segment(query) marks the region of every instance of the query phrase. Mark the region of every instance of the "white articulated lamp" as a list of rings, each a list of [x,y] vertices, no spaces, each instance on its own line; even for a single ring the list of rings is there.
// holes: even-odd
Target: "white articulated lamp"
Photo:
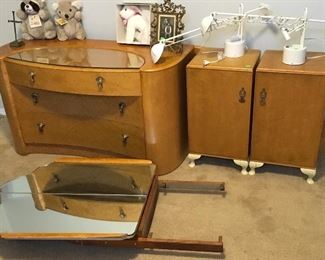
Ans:
[[[212,16],[212,20],[210,25],[210,29],[206,32],[213,31],[227,26],[238,25],[237,34],[233,36],[225,41],[224,55],[225,57],[234,58],[240,57],[244,55],[247,48],[246,42],[244,38],[244,27],[245,23],[250,16],[250,14],[259,11],[269,11],[268,5],[264,4],[260,4],[260,6],[256,8],[250,10],[244,13],[244,5],[241,3],[239,7],[239,12],[237,13],[213,12],[210,16]],[[201,21],[208,21],[207,17]]]
[[[290,45],[286,44],[283,48],[283,55],[282,62],[289,65],[300,65],[306,62],[306,53],[307,49],[305,45],[305,37],[308,23],[312,22],[321,23],[325,23],[325,20],[313,19],[308,19],[308,10],[306,7],[303,17],[296,17],[274,16],[267,16],[251,15],[247,17],[247,22],[250,23],[273,24],[279,28],[285,40],[288,41],[292,39],[292,34],[300,32],[300,39],[299,43],[294,44]]]
[[[157,63],[162,55],[165,47],[167,47],[187,40],[195,37],[202,36],[213,31],[230,26],[238,26],[237,34],[230,39],[226,40],[225,45],[225,57],[240,57],[244,55],[246,48],[246,43],[243,38],[244,24],[246,20],[250,13],[255,12],[261,10],[268,10],[268,5],[262,4],[258,7],[248,11],[244,13],[244,8],[243,4],[240,4],[239,13],[233,13],[213,12],[208,16],[203,18],[201,22],[201,27],[195,29],[166,39],[162,39],[156,44],[151,48],[151,54],[153,63]],[[176,39],[185,36],[189,36],[179,40]],[[190,35],[195,33],[195,35]]]
[[[203,36],[213,31],[230,26],[238,26],[237,34],[225,41],[224,57],[234,58],[243,56],[247,47],[243,36],[244,32],[244,24],[247,23],[272,24],[278,27],[286,41],[290,40],[292,34],[300,32],[300,42],[297,44],[288,45],[286,44],[283,49],[283,63],[290,65],[300,65],[306,62],[306,54],[305,37],[308,24],[312,22],[317,23],[325,23],[325,20],[315,19],[309,19],[307,7],[305,10],[303,17],[291,17],[254,14],[251,13],[258,11],[269,11],[268,5],[262,4],[258,7],[245,12],[243,4],[241,4],[238,13],[213,12],[208,16],[202,19],[201,23],[201,27],[167,39],[163,39],[158,43],[153,46],[151,51],[152,57],[154,63],[158,62],[163,52],[165,47],[199,36]],[[201,31],[199,33],[177,41],[178,38]]]

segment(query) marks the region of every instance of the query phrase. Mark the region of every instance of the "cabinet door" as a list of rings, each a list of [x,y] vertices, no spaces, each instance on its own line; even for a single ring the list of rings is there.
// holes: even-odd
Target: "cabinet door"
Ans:
[[[204,69],[188,69],[187,78],[188,87],[187,91],[188,101],[189,151],[189,152],[227,158],[244,159],[248,158],[249,135],[250,125],[251,94],[252,84],[252,73],[248,72],[227,71],[223,71]]]
[[[309,168],[315,168],[321,135],[323,122],[324,105],[325,95],[325,78],[321,76],[302,75],[258,72],[256,78],[252,135],[251,158],[252,160],[283,165],[294,166]]]

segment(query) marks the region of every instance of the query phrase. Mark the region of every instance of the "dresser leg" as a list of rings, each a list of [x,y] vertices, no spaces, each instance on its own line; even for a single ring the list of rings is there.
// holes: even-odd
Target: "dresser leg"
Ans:
[[[250,175],[252,176],[256,174],[255,169],[258,168],[262,167],[264,164],[264,163],[254,161],[250,161],[249,164],[250,169],[249,174]]]
[[[308,176],[307,181],[308,184],[314,184],[314,182],[313,178],[315,177],[316,173],[316,169],[310,169],[302,168],[300,169],[302,173]]]
[[[234,163],[239,166],[242,167],[241,174],[244,175],[248,175],[248,173],[247,169],[249,164],[249,162],[245,160],[233,160]]]
[[[195,165],[195,160],[200,159],[202,155],[194,154],[190,154],[188,155],[189,163],[189,167],[194,168],[196,164]]]

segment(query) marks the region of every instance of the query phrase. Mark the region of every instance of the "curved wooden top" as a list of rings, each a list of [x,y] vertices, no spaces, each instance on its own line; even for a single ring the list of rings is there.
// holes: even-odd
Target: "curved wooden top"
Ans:
[[[284,64],[282,61],[283,52],[275,50],[269,50],[265,51],[258,66],[257,71],[262,72],[270,72],[283,73],[298,74],[321,75],[325,75],[325,56],[320,58],[312,59],[308,59],[312,57],[325,55],[325,53],[317,52],[308,52],[307,55],[307,60],[306,63],[297,66]]]
[[[204,66],[203,63],[204,60],[207,60],[211,62],[217,60],[217,51],[223,51],[223,49],[208,48],[203,51],[207,51],[207,53],[202,52],[195,56],[192,61],[188,64],[187,68],[191,68],[213,70],[239,71],[248,72],[253,72],[254,69],[258,61],[260,56],[260,50],[248,49],[245,55],[239,58],[230,58],[226,57],[226,58],[216,63],[209,64],[208,66]]]
[[[73,40],[62,42],[58,40],[35,40],[33,41],[26,41],[25,46],[18,48],[11,48],[8,44],[0,47],[0,60],[1,60],[9,56],[22,51],[27,50],[38,48],[63,47],[76,48],[87,48],[106,49],[111,50],[124,51],[137,54],[145,59],[145,63],[140,69],[141,72],[151,72],[163,70],[167,69],[174,66],[183,60],[184,57],[188,55],[192,51],[194,47],[190,45],[184,45],[184,49],[182,53],[178,54],[172,53],[166,50],[165,51],[159,63],[155,64],[151,61],[150,47],[146,46],[142,46],[119,44],[114,41],[104,40]]]

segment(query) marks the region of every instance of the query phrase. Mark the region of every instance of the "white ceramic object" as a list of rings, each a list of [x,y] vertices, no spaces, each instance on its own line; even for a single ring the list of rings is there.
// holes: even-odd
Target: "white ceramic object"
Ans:
[[[310,169],[302,168],[300,169],[302,173],[308,176],[307,181],[308,184],[314,184],[314,182],[313,178],[314,178],[316,174],[316,170],[314,169]]]
[[[262,167],[264,164],[265,163],[254,161],[250,161],[249,164],[250,169],[249,174],[250,175],[252,176],[256,174],[255,169],[258,168]]]
[[[189,154],[188,156],[189,162],[189,164],[188,164],[190,168],[194,168],[196,166],[195,161],[196,160],[201,158],[201,155],[195,154]]]
[[[224,53],[225,57],[234,58],[242,57],[245,53],[246,49],[246,44],[245,40],[237,39],[227,39],[225,42],[225,49]]]
[[[299,45],[294,45],[290,46],[285,46],[283,50],[283,60],[282,58],[283,63],[290,65],[300,65],[305,63],[306,61],[306,47]]]
[[[248,161],[244,160],[233,160],[235,164],[240,166],[242,167],[241,174],[244,175],[248,175],[248,171],[247,170],[249,163]]]

